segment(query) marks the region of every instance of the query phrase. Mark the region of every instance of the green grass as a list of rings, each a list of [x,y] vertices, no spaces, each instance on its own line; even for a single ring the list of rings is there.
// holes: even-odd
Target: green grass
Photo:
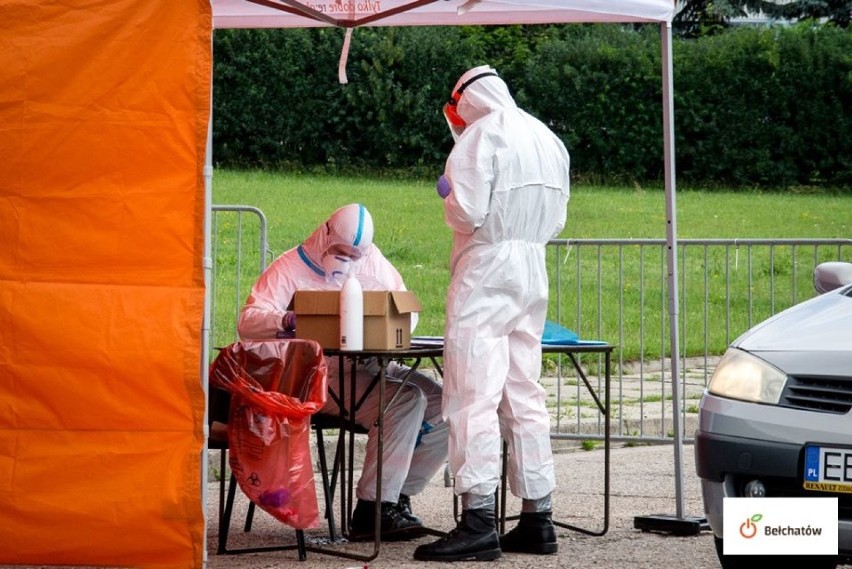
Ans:
[[[213,180],[213,204],[252,205],[262,210],[267,218],[269,247],[273,257],[304,240],[337,206],[360,201],[371,211],[376,227],[375,242],[399,269],[409,288],[417,293],[424,307],[416,333],[436,336],[443,333],[445,295],[449,279],[448,267],[452,234],[444,223],[442,201],[436,196],[433,180],[415,181],[265,172],[216,170]],[[852,195],[737,192],[706,192],[680,188],[677,193],[677,227],[679,239],[721,238],[852,238]],[[643,188],[616,188],[575,185],[571,191],[566,228],[560,237],[593,239],[616,238],[666,238],[666,199],[662,186]],[[233,221],[223,221],[217,229],[217,269],[224,276],[234,267],[238,244],[255,244],[257,229],[248,223],[238,235]],[[228,276],[215,277],[215,307],[234,307],[235,299],[244,299],[258,272],[257,259],[245,259],[239,282]],[[214,315],[214,345],[223,345],[233,339],[233,314]],[[623,294],[625,303],[638,305],[637,285],[629,274],[626,283],[607,282],[608,295]],[[611,336],[616,302],[602,307],[607,340]],[[645,285],[648,295],[657,295],[648,306],[657,306],[663,287],[653,280]],[[660,314],[645,314],[646,326],[660,328]],[[687,317],[705,303],[700,295],[688,303]],[[759,269],[766,273],[789,272],[781,261],[778,265]],[[627,338],[622,350],[635,355],[639,350]],[[716,350],[724,347],[727,337],[713,339]],[[567,295],[576,285],[569,280],[565,290]],[[592,278],[593,271],[582,270],[583,278]],[[723,260],[710,258],[711,269]],[[575,274],[568,270],[568,280]]]

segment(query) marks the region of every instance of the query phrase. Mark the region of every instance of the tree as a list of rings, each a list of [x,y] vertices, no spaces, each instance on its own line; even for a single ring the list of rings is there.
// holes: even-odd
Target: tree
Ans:
[[[797,20],[806,19],[826,19],[842,28],[848,28],[852,17],[852,0],[796,0],[788,3],[762,1],[749,3],[760,4],[763,12],[772,17]]]
[[[692,37],[712,34],[725,29],[732,18],[745,17],[762,13],[770,18],[795,21],[807,19],[824,19],[837,25],[842,28],[848,28],[852,14],[852,0],[683,0],[681,8],[674,18],[674,22],[681,34]]]
[[[681,8],[675,16],[673,22],[675,28],[680,35],[687,37],[696,37],[718,33],[727,27],[728,20],[738,14],[733,13],[733,8],[727,0],[716,1],[712,0],[684,0]]]

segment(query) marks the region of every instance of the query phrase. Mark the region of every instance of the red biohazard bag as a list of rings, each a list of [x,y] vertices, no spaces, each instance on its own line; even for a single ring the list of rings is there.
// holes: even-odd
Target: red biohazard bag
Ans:
[[[316,528],[320,522],[309,442],[310,416],[322,408],[326,400],[327,368],[320,345],[316,341],[300,339],[235,342],[222,349],[211,365],[209,377],[212,384],[230,393],[231,397],[228,425],[229,463],[242,491],[259,507],[280,521],[296,529]]]

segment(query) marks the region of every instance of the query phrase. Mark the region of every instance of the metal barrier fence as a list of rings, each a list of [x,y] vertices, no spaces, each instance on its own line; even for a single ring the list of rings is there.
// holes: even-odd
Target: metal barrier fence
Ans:
[[[579,333],[580,338],[604,340],[616,346],[613,355],[611,431],[612,440],[656,442],[671,442],[674,436],[669,351],[666,245],[665,239],[587,239],[579,240],[552,240],[549,245],[551,288],[551,318]],[[764,319],[814,295],[812,272],[817,263],[833,260],[852,261],[852,239],[684,239],[678,241],[680,379],[682,440],[691,440],[697,423],[698,402],[718,359],[732,340]],[[603,420],[593,407],[593,401],[574,377],[562,377],[562,367],[558,365],[554,378],[544,380],[552,391],[554,437],[585,440],[603,437]],[[602,390],[602,362],[588,359],[584,362]]]
[[[611,387],[611,438],[618,441],[672,442],[672,405],[669,350],[666,247],[665,239],[568,239],[549,242],[548,259],[551,286],[549,318],[578,333],[581,338],[603,340],[613,345]],[[697,421],[698,401],[724,348],[737,336],[769,316],[813,296],[812,271],[818,263],[831,260],[852,261],[852,239],[684,239],[678,241],[679,301],[681,425],[685,441],[690,441]],[[258,208],[238,205],[213,205],[212,227],[211,352],[236,340],[236,317],[251,287],[272,256],[268,247],[266,217]],[[549,392],[553,438],[596,444],[604,435],[604,421],[593,398],[563,356],[547,355],[542,383]],[[601,356],[585,356],[579,361],[597,393],[604,393],[604,368]]]
[[[211,254],[213,261],[213,272],[211,280],[210,337],[209,353],[211,358],[215,358],[216,350],[238,340],[236,324],[239,312],[255,281],[265,268],[270,254],[267,238],[267,223],[265,215],[258,207],[240,205],[213,205],[211,225]]]

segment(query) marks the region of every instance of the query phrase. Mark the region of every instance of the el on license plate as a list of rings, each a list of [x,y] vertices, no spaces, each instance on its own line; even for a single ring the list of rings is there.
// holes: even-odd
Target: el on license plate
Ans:
[[[804,461],[803,487],[808,490],[839,493],[852,493],[852,448],[825,447],[816,445],[806,445]]]

